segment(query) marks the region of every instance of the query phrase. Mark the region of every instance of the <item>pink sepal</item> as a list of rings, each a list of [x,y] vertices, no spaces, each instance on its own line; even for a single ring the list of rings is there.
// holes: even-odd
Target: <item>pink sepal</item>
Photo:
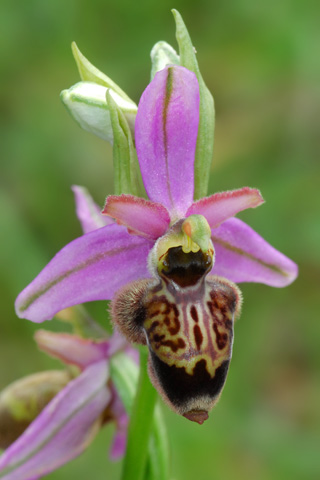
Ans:
[[[151,240],[155,240],[165,233],[170,223],[170,217],[166,208],[161,204],[130,195],[123,194],[119,196],[109,196],[106,200],[105,206],[102,212],[103,214],[108,215],[116,220],[118,224],[126,226],[130,232]]]
[[[81,224],[84,233],[90,232],[113,222],[113,219],[103,216],[102,215],[100,209],[96,204],[89,193],[87,189],[81,186],[74,185],[71,187],[75,197],[76,211],[77,216]]]
[[[250,227],[238,218],[231,218],[217,228],[212,230],[212,240],[215,248],[216,256],[216,261],[212,273],[229,279],[236,283],[245,282],[252,282],[263,283],[275,287],[285,287],[294,281],[298,274],[298,267],[294,262],[273,247],[256,232]]]
[[[207,220],[211,228],[215,228],[216,227],[229,218],[234,216],[241,211],[250,208],[254,208],[264,203],[264,201],[259,190],[247,187],[243,187],[243,188],[235,190],[217,193],[209,197],[203,198],[192,204],[187,211],[186,216],[197,214],[203,215]]]
[[[41,350],[54,357],[58,358],[67,364],[77,365],[81,370],[92,364],[108,358],[118,350],[127,346],[127,343],[124,338],[117,334],[116,345],[114,342],[113,337],[107,340],[95,340],[82,338],[75,335],[64,333],[56,333],[44,330],[37,330],[34,336],[38,346]]]

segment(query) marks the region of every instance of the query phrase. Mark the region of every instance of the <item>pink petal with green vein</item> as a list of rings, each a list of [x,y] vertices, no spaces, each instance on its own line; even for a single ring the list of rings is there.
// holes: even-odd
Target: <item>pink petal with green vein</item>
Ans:
[[[71,382],[54,398],[20,437],[3,454],[0,458],[0,480],[34,480],[40,478],[76,457],[84,450],[93,439],[100,425],[99,417],[110,401],[112,395],[106,385],[109,377],[107,363],[103,361],[90,366],[81,375]]]
[[[111,218],[102,216],[101,210],[95,203],[86,188],[79,186],[72,186],[72,191],[74,192],[76,205],[76,213],[78,218],[80,222],[84,233],[87,233],[91,231],[102,227],[113,222]]]
[[[246,187],[236,190],[217,193],[209,197],[203,198],[191,205],[186,214],[186,216],[197,214],[203,215],[207,220],[211,228],[214,228],[229,218],[232,217],[241,211],[250,208],[254,208],[260,205],[264,202],[259,190]]]
[[[21,292],[16,301],[16,312],[19,317],[38,322],[50,319],[59,311],[70,306],[96,300],[104,300],[111,299],[116,291],[122,286],[136,279],[151,277],[147,267],[147,257],[152,243],[140,237],[128,234],[126,228],[118,225],[112,224],[93,231],[75,240],[64,247],[49,263],[31,283]]]
[[[262,283],[276,287],[283,287],[293,282],[297,276],[298,272],[298,267],[294,262],[274,248],[250,227],[242,221],[236,218],[231,218],[217,228],[212,230],[212,240],[215,248],[216,256],[216,261],[212,273],[218,275],[225,277],[236,283],[245,282],[255,282]]]
[[[110,216],[115,219],[118,223],[127,227],[131,232],[139,235],[154,241],[165,233],[170,223],[170,217],[168,211],[163,205],[130,195],[123,195],[119,196],[111,196],[107,197],[105,206],[102,213]]]
[[[181,66],[172,66],[159,71],[143,93],[139,103],[135,126],[135,138],[138,157],[144,184],[149,198],[153,201],[162,203],[169,211],[173,218],[184,216],[187,209],[193,200],[194,186],[194,162],[199,120],[199,86],[195,74]]]

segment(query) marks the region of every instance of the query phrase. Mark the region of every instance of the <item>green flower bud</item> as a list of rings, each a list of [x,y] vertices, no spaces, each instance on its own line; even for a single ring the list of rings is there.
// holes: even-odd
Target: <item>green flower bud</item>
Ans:
[[[0,393],[0,448],[5,449],[19,437],[29,425],[39,414],[58,392],[62,390],[72,378],[67,371],[46,371],[28,376],[13,383]]]
[[[109,106],[106,100],[107,90],[112,98],[124,115],[132,132],[134,132],[134,124],[137,111],[137,107],[135,103],[122,97],[114,89],[92,82],[84,81],[76,84],[70,88],[62,91],[60,95],[61,99],[68,111],[75,120],[83,129],[93,133],[103,139],[113,143],[113,131],[110,116]]]
[[[133,103],[132,101],[121,88],[106,75],[103,73],[92,64],[89,61],[81,52],[74,41],[70,47],[72,48],[72,52],[78,68],[80,76],[82,81],[88,81],[111,89],[126,101]]]
[[[113,143],[113,133],[108,105],[106,99],[107,90],[110,90],[110,94],[117,105],[121,110],[125,116],[131,130],[134,134],[134,126],[137,110],[137,106],[116,83],[94,66],[89,61],[80,51],[75,42],[72,42],[72,50],[79,72],[82,81],[67,89],[62,91],[60,96],[62,101],[71,115],[82,128],[98,136],[103,139]]]

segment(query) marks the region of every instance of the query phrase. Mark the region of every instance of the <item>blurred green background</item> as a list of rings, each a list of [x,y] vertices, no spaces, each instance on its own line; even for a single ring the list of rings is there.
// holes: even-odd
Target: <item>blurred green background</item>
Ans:
[[[17,378],[39,370],[59,367],[59,363],[38,352],[32,339],[36,324],[16,318],[13,307],[15,297],[62,246],[82,233],[75,216],[70,184],[86,185],[100,206],[112,189],[112,149],[107,143],[80,129],[66,112],[59,99],[59,92],[77,82],[78,75],[70,50],[70,42],[75,39],[83,53],[97,66],[104,71],[137,101],[149,80],[151,47],[161,38],[176,46],[171,8],[177,8],[183,16],[198,52],[198,60],[204,77],[215,98],[217,117],[210,192],[247,186],[260,188],[266,200],[266,205],[240,215],[271,243],[299,264],[300,276],[294,284],[284,289],[273,289],[263,285],[243,284],[244,304],[241,318],[236,325],[233,361],[222,399],[205,424],[201,427],[175,415],[163,407],[169,428],[172,479],[262,479],[320,479],[320,337],[319,307],[320,259],[319,159],[320,37],[318,0],[222,1],[200,0],[153,1],[109,0],[41,0],[17,1],[5,0],[0,4],[1,132],[1,209],[0,290],[1,294],[0,339],[0,388]],[[121,465],[109,463],[107,453],[113,427],[109,426],[102,431],[84,455],[47,477],[52,480],[79,479],[118,479]],[[101,322],[105,321],[105,306],[102,302],[92,307]],[[54,321],[43,326],[59,330],[59,324]]]

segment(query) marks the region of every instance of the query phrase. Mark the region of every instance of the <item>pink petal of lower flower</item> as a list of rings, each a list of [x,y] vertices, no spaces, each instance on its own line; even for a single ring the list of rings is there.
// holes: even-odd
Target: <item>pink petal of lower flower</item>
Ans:
[[[212,240],[215,248],[216,256],[216,261],[212,273],[218,275],[225,277],[236,283],[245,282],[256,282],[265,284],[276,287],[283,287],[293,282],[297,276],[298,272],[298,267],[294,262],[274,248],[249,226],[237,218],[233,218],[228,220],[216,229],[212,229]]]
[[[150,274],[147,267],[147,257],[152,243],[140,237],[130,235],[124,227],[112,224],[93,231],[75,240],[63,248],[28,286],[21,292],[16,301],[16,312],[19,317],[38,322],[50,319],[59,311],[70,306],[90,301],[111,299],[115,292],[122,286],[134,280],[141,278],[149,278]]]
[[[155,240],[165,233],[170,223],[170,217],[168,211],[163,205],[130,195],[124,195],[118,196],[111,196],[107,197],[105,206],[102,213],[113,217],[118,223],[127,227],[131,231],[139,235],[149,239]]]
[[[34,336],[38,346],[41,350],[52,356],[61,360],[65,363],[76,365],[80,368],[83,369],[92,364],[110,357],[111,346],[111,339],[98,341],[82,338],[75,335],[64,333],[56,333],[44,330],[37,330]],[[123,348],[127,344],[123,338]]]
[[[110,458],[112,461],[116,461],[120,459],[124,456],[126,450],[127,440],[127,430],[125,429],[123,430],[118,430],[115,432],[110,451]]]
[[[75,196],[76,208],[76,213],[78,218],[80,222],[84,233],[87,233],[91,231],[112,223],[114,222],[111,218],[102,216],[100,209],[95,203],[86,188],[79,186],[71,186]]]
[[[2,480],[30,480],[40,478],[79,455],[93,439],[99,425],[97,420],[111,399],[111,394],[106,385],[109,375],[107,363],[103,361],[88,367],[81,375],[71,382],[54,398],[20,437],[5,452],[0,458],[0,476]]]
[[[118,330],[114,325],[113,333],[109,340],[108,340],[110,344],[109,355],[111,356],[118,352],[119,351],[124,349],[124,350],[133,361],[138,364],[139,362],[139,353],[125,338]]]
[[[116,431],[114,435],[110,452],[110,458],[115,461],[122,457],[125,453],[127,441],[127,433],[128,423],[129,419],[122,402],[119,396],[115,390],[114,393],[114,397],[110,407],[111,409],[112,415],[115,419],[116,423]]]
[[[199,115],[199,86],[195,74],[183,67],[173,66],[159,71],[143,93],[139,103],[135,126],[135,133],[136,147],[141,171],[144,183],[148,196],[152,201],[160,202],[172,213],[173,217],[184,216],[186,210],[193,200],[194,186],[194,161],[198,129]]]
[[[229,218],[232,217],[241,211],[249,208],[253,208],[261,205],[264,201],[259,191],[260,190],[246,187],[236,190],[217,193],[209,197],[203,198],[191,205],[186,214],[186,216],[197,214],[203,215],[207,220],[211,228],[214,228]]]

